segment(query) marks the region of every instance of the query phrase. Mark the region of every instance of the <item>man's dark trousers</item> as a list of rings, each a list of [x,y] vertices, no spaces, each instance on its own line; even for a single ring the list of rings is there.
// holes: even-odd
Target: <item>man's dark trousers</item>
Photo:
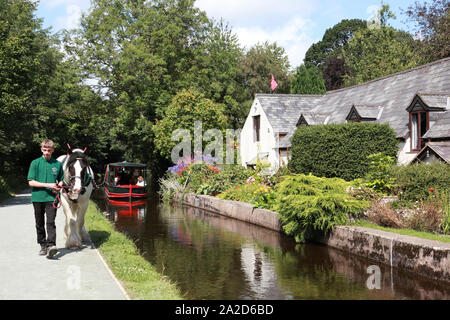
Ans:
[[[37,242],[42,246],[56,246],[56,228],[55,221],[57,209],[53,207],[53,202],[33,202],[34,209],[35,213],[36,229],[37,233]],[[46,236],[45,225],[47,228],[47,238]],[[47,220],[45,224],[45,213]]]

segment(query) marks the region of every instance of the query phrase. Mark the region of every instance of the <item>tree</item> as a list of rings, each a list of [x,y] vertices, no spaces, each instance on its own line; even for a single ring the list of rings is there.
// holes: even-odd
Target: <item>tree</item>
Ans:
[[[344,53],[348,66],[352,71],[351,76],[346,76],[345,85],[359,84],[367,81],[397,72],[412,68],[421,64],[423,61],[420,56],[414,49],[414,41],[410,35],[404,32],[396,30],[390,27],[383,27],[379,29],[369,29],[358,31],[350,41]]]
[[[422,4],[417,2],[413,5],[409,6],[405,13],[406,13],[410,20],[415,21],[419,27],[416,35],[420,41],[416,49],[423,51],[423,55],[426,57],[427,61],[431,61],[448,57],[450,56],[450,2],[446,0],[432,0],[431,4],[426,3]]]
[[[351,19],[349,20],[345,19],[332,27],[326,30],[321,41],[313,44],[308,50],[305,55],[304,62],[306,66],[313,65],[323,70],[325,62],[330,57],[339,55],[342,49],[347,45],[350,39],[356,31],[367,28],[367,25],[365,21],[358,19]]]
[[[418,66],[423,63],[423,60],[418,52],[414,50],[415,46],[415,42],[411,35],[406,32],[397,30],[388,26],[388,18],[396,17],[390,12],[388,5],[383,5],[379,12],[380,22],[379,27],[356,31],[344,50],[344,56],[347,65],[352,71],[352,75],[346,75],[345,86],[350,85],[359,84],[370,80]]]
[[[156,122],[153,129],[155,133],[155,146],[159,154],[166,159],[170,159],[173,147],[179,142],[172,141],[172,135],[178,129],[184,129],[190,132],[191,151],[194,151],[194,130],[196,121],[202,121],[202,136],[207,129],[218,129],[223,133],[227,126],[227,120],[224,114],[224,109],[222,105],[218,104],[207,98],[201,93],[194,89],[184,89],[175,96],[166,111],[163,119]]]
[[[290,93],[295,94],[324,94],[326,91],[323,79],[320,71],[316,66],[307,67],[304,65],[300,65],[302,66],[297,67],[296,71],[291,82],[291,86]]]
[[[345,76],[351,74],[351,68],[347,66],[343,57],[332,56],[326,59],[324,65],[324,69],[322,75],[325,87],[327,91],[334,90],[342,88],[344,84]]]
[[[19,169],[21,164],[29,166],[30,147],[33,146],[39,115],[35,110],[40,106],[48,84],[53,75],[55,67],[58,62],[57,51],[51,46],[53,40],[49,37],[47,31],[42,28],[40,19],[36,19],[33,14],[36,9],[36,3],[28,0],[0,1],[0,119],[0,173]]]
[[[240,53],[236,38],[227,27],[220,23],[214,23],[207,18],[206,14],[194,6],[194,0],[138,0],[134,1],[116,0],[94,0],[89,14],[82,17],[80,29],[67,33],[65,38],[66,50],[70,53],[71,63],[79,65],[85,78],[97,80],[97,85],[111,117],[109,137],[111,144],[111,150],[129,161],[140,161],[148,164],[154,173],[159,174],[166,169],[164,160],[155,149],[155,133],[153,129],[156,122],[164,118],[166,109],[178,92],[191,87],[195,88],[213,101],[220,103],[228,116],[237,121],[229,123],[236,125],[242,113],[239,100],[242,90],[236,80]]]
[[[239,45],[237,37],[221,19],[219,22],[212,22],[208,35],[200,49],[201,53],[196,55],[195,61],[186,76],[189,86],[196,88],[205,94],[205,96],[215,102],[223,104],[230,128],[237,128],[242,127],[247,115],[245,108],[242,107],[242,103],[245,99],[245,88],[243,84],[239,82],[239,64],[243,56],[243,50]]]
[[[286,54],[284,48],[280,47],[275,43],[270,44],[266,42],[262,44],[259,43],[249,49],[246,53],[241,62],[241,72],[242,80],[248,91],[247,99],[252,100],[255,93],[271,93],[270,83],[271,75],[273,75],[278,84],[276,91],[279,93],[285,93],[289,92],[289,85],[288,72],[290,65]]]

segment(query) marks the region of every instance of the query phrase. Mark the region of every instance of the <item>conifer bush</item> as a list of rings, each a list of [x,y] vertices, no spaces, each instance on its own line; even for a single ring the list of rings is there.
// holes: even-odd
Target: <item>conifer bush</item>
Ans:
[[[277,198],[276,210],[279,214],[284,229],[287,234],[293,236],[297,242],[304,242],[312,237],[315,232],[329,232],[334,226],[346,224],[350,217],[355,217],[360,215],[369,206],[369,202],[358,200],[354,198],[346,192],[351,183],[339,178],[334,178],[330,179],[301,174],[287,177],[275,187]]]

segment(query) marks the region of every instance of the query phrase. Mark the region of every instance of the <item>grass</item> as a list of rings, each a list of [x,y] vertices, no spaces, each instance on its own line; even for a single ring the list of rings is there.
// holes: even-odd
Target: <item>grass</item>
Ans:
[[[450,243],[450,236],[437,234],[409,229],[400,229],[385,227],[380,226],[369,222],[365,220],[358,220],[350,225],[355,226],[359,226],[386,231],[404,235],[412,236],[425,239],[434,240]]]
[[[152,265],[139,254],[138,250],[133,241],[123,234],[114,230],[114,226],[98,211],[94,202],[91,200],[85,218],[85,224],[93,242],[95,244],[117,279],[121,282],[131,299],[142,300],[178,300],[183,299],[179,290],[169,279],[155,271],[154,265]]]

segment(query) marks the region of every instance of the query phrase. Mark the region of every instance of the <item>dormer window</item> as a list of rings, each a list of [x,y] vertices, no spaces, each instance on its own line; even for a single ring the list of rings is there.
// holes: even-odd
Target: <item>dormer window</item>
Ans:
[[[309,125],[304,116],[302,115],[304,114],[302,114],[299,119],[296,125],[296,127],[301,126],[305,126]]]
[[[439,95],[425,94],[416,94],[410,104],[406,110],[409,114],[409,127],[410,131],[411,151],[420,151],[425,145],[425,139],[422,138],[429,129],[430,125],[429,117],[430,117],[429,113],[435,111],[445,111],[445,108],[440,105],[439,101],[444,99]]]
[[[347,122],[366,122],[375,121],[380,118],[383,108],[379,106],[361,105],[352,105],[352,106],[349,113],[346,118]]]

